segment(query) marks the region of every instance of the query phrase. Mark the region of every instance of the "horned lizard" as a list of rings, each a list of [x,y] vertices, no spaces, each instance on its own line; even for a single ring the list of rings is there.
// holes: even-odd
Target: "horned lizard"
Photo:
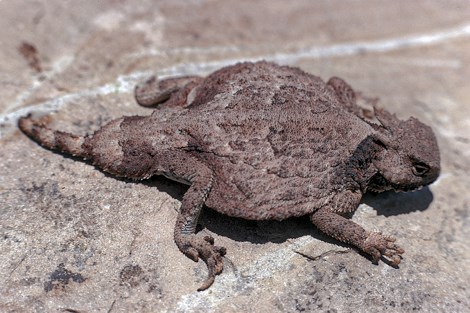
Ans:
[[[208,278],[198,290],[208,289],[223,269],[223,258],[227,249],[215,245],[212,237],[194,233],[203,204],[226,215],[253,220],[282,220],[290,217],[308,215],[315,226],[323,232],[366,253],[376,262],[382,258],[392,265],[398,265],[404,250],[396,244],[394,239],[377,232],[368,231],[346,217],[358,207],[362,195],[367,191],[381,192],[386,190],[409,191],[429,184],[436,180],[440,171],[439,151],[433,130],[413,117],[403,122],[385,110],[373,110],[378,123],[366,120],[356,102],[356,94],[350,86],[340,78],[333,77],[326,83],[319,78],[292,67],[263,62],[253,63],[247,62],[225,67],[205,77],[189,76],[159,80],[154,77],[137,86],[135,91],[137,102],[145,106],[161,105],[149,116],[128,116],[113,120],[91,135],[81,136],[53,130],[28,116],[19,120],[19,127],[26,134],[45,147],[89,160],[99,169],[118,176],[141,180],[156,175],[162,175],[190,186],[183,199],[174,230],[174,239],[181,252],[196,262],[200,257],[208,266]]]

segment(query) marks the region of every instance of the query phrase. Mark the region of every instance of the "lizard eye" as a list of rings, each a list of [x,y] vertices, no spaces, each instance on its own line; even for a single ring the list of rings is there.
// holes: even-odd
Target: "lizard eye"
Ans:
[[[423,176],[430,170],[429,166],[422,162],[417,162],[413,164],[413,168],[412,169],[413,173],[417,176]]]

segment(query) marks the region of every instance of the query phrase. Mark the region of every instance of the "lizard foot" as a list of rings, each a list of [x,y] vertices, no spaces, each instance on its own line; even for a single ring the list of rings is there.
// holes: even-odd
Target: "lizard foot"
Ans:
[[[385,236],[378,232],[371,232],[366,239],[363,246],[362,250],[368,254],[372,256],[374,263],[378,263],[379,259],[384,256],[387,261],[389,265],[396,267],[400,263],[401,259],[401,254],[404,254],[404,249],[395,244],[395,238]]]
[[[182,235],[177,242],[179,248],[186,256],[196,262],[201,258],[206,263],[208,270],[208,277],[201,287],[196,290],[202,291],[210,287],[213,283],[215,279],[215,276],[221,273],[223,269],[223,257],[226,253],[226,249],[224,247],[214,246],[214,237],[208,236],[200,237],[194,234]]]

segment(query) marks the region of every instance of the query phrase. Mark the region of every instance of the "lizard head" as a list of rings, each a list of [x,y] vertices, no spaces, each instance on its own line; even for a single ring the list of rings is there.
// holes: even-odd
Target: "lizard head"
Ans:
[[[377,142],[381,147],[372,162],[377,170],[377,172],[373,177],[369,183],[368,188],[374,191],[382,191],[392,189],[396,191],[408,191],[417,189],[430,184],[436,180],[440,172],[440,156],[436,138],[431,128],[412,117],[405,121],[401,121],[395,116],[383,110],[375,110],[375,114],[377,118],[382,125],[378,127]]]

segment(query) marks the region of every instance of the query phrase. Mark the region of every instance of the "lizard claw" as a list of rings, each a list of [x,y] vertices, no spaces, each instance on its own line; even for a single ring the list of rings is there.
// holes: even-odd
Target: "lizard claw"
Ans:
[[[364,243],[363,251],[370,255],[375,263],[379,263],[378,262],[383,256],[387,260],[389,265],[396,267],[400,263],[401,259],[401,255],[404,253],[404,249],[395,244],[395,238],[387,236],[385,236],[378,232],[370,232]]]
[[[223,270],[223,257],[226,253],[226,249],[224,247],[214,246],[214,238],[210,236],[200,237],[194,234],[181,236],[177,242],[178,246],[183,253],[195,262],[200,258],[206,263],[208,270],[208,276],[204,283],[196,290],[201,291],[205,290],[211,286],[215,280],[215,276],[220,274]]]

